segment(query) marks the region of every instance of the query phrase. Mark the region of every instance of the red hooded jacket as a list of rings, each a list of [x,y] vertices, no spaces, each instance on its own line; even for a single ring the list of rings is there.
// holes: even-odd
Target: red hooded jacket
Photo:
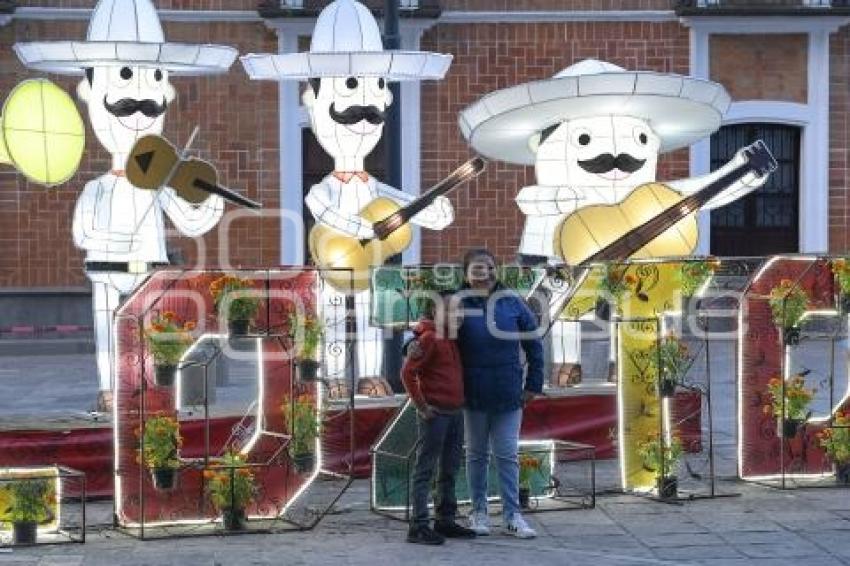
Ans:
[[[408,351],[402,370],[402,380],[411,399],[419,408],[427,404],[437,409],[452,410],[460,409],[464,403],[463,373],[459,350],[455,341],[438,336],[434,322],[430,320],[421,320],[414,330],[415,337],[408,347]]]

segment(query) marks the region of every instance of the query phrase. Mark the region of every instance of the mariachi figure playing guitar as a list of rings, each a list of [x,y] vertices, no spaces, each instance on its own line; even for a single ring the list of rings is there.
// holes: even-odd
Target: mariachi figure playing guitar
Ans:
[[[424,52],[384,51],[377,23],[367,8],[353,0],[336,0],[323,9],[317,19],[309,52],[274,55],[246,55],[241,60],[252,79],[307,81],[302,100],[309,114],[311,127],[323,149],[333,157],[335,170],[308,191],[305,202],[317,223],[309,239],[313,261],[321,268],[348,268],[351,274],[327,272],[324,277],[328,285],[323,301],[339,301],[339,295],[354,291],[357,314],[357,373],[362,379],[381,376],[382,346],[381,330],[369,325],[369,267],[381,264],[385,256],[401,252],[410,243],[407,221],[431,230],[442,230],[454,220],[453,207],[447,198],[439,196],[412,217],[402,220],[395,234],[379,234],[373,225],[413,201],[413,196],[380,182],[364,170],[364,160],[381,139],[385,113],[393,101],[387,81],[441,79],[449,67],[452,56]],[[342,359],[338,356],[328,359],[328,377],[342,377]]]
[[[707,176],[668,182],[665,186],[655,182],[658,154],[692,144],[717,130],[731,100],[723,87],[716,83],[668,73],[632,72],[602,61],[584,60],[565,69],[550,79],[524,84],[491,93],[460,113],[460,127],[474,149],[486,157],[535,166],[538,184],[521,188],[515,200],[527,218],[520,246],[520,259],[527,263],[565,263],[577,265],[685,196],[708,186],[748,160],[742,149],[731,162]],[[649,246],[639,250],[635,257],[690,255],[698,244],[694,215],[688,219],[667,225],[667,230]],[[552,328],[554,376],[580,368],[580,324],[560,322]],[[732,179],[703,206],[707,210],[728,204],[762,185],[768,177],[749,170]]]

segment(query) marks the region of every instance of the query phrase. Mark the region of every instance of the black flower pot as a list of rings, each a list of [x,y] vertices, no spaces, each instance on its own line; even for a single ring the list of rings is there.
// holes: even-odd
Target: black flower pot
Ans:
[[[230,336],[244,336],[248,334],[250,324],[250,320],[244,319],[237,319],[233,320],[228,320],[228,332]]]
[[[519,504],[522,509],[530,509],[530,488],[526,487],[520,487],[518,495],[519,497]]]
[[[601,297],[596,299],[595,310],[595,315],[597,319],[605,321],[610,321],[611,317],[611,303]]]
[[[32,521],[13,522],[13,545],[34,545],[37,541],[37,522]]]
[[[792,438],[796,437],[803,423],[803,420],[791,419],[777,419],[777,435],[783,438]]]
[[[320,362],[310,359],[298,360],[298,367],[299,379],[302,381],[314,381],[317,379],[320,366]]]
[[[659,396],[663,398],[670,398],[675,396],[675,392],[677,384],[676,381],[664,379],[658,383],[658,388]]]
[[[162,387],[171,387],[174,383],[177,370],[177,365],[155,365],[155,385]]]
[[[678,492],[678,479],[674,476],[657,478],[657,484],[658,494],[661,499],[676,499]]]
[[[800,343],[800,329],[796,327],[791,327],[783,329],[783,341],[785,345],[795,346]]]
[[[291,458],[293,466],[297,473],[304,474],[312,472],[315,465],[315,458],[314,453],[307,453],[291,455]]]
[[[222,521],[225,530],[232,531],[243,531],[246,527],[246,515],[244,509],[234,509],[226,508],[222,510]]]
[[[835,463],[835,475],[836,483],[840,485],[850,485],[850,462],[846,462],[842,463]]]
[[[167,491],[173,489],[175,484],[177,470],[173,468],[156,468],[151,470],[151,474],[154,488],[160,491]]]

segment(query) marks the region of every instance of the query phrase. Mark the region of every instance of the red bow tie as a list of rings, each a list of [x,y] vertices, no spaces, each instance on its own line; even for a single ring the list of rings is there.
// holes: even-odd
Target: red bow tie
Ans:
[[[364,171],[344,172],[340,172],[334,171],[333,174],[337,179],[346,184],[350,182],[354,177],[358,177],[363,183],[367,182],[369,178],[369,174]]]

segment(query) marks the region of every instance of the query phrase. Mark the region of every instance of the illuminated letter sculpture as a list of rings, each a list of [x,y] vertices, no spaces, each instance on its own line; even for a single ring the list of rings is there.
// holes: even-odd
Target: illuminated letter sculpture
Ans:
[[[167,264],[164,212],[180,232],[188,236],[200,236],[215,226],[223,212],[223,200],[215,195],[197,206],[188,203],[167,187],[157,192],[140,190],[129,183],[123,173],[128,155],[138,138],[162,132],[165,111],[176,95],[168,74],[199,75],[226,72],[236,58],[236,50],[226,46],[167,43],[152,0],[100,0],[93,12],[86,41],[16,43],[15,49],[21,61],[29,68],[63,74],[86,74],[78,87],[78,95],[88,106],[90,123],[99,141],[112,155],[112,171],[86,184],[78,200],[73,219],[73,234],[76,245],[86,251],[86,271],[93,284],[93,312],[100,386],[99,409],[109,409],[111,401],[113,343],[111,333],[112,318],[122,295],[129,293],[156,267]]]

